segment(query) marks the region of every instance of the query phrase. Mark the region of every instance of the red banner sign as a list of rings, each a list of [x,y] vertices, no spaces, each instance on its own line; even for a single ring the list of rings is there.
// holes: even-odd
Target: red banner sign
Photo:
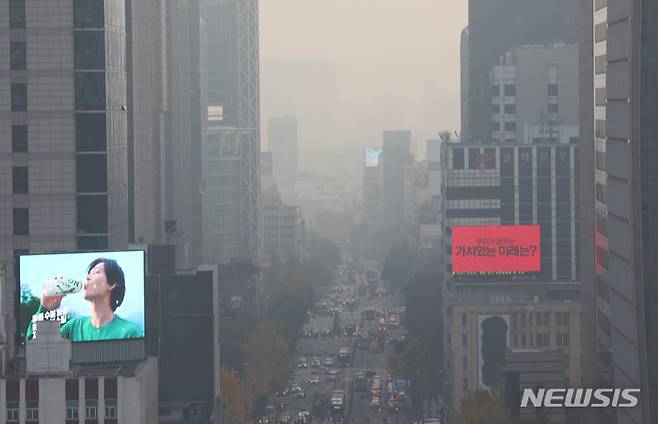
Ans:
[[[492,273],[539,272],[541,267],[540,260],[540,225],[512,225],[504,226],[452,226],[452,272],[457,273]]]

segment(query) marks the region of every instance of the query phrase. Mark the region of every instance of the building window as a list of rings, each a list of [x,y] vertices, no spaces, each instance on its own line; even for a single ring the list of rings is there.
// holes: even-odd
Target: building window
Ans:
[[[75,77],[75,98],[76,110],[82,111],[93,110],[105,110],[106,107],[105,72],[76,72]]]
[[[105,418],[116,418],[117,416],[117,401],[112,399],[106,399],[105,404]]]
[[[548,106],[548,113],[554,114],[558,113],[558,104],[556,103],[549,103]]]
[[[464,392],[467,392],[468,390],[468,380],[467,378],[463,378],[463,386]]]
[[[467,370],[468,369],[468,365],[467,356],[465,355],[463,355],[462,360],[462,366],[463,370]]]
[[[13,125],[11,134],[12,138],[12,152],[17,153],[23,153],[28,151],[27,125]]]
[[[76,400],[67,400],[66,403],[67,404],[66,409],[67,420],[78,420],[79,416],[78,401]]]
[[[85,418],[88,419],[96,419],[98,418],[97,413],[97,401],[88,399],[86,400],[85,409]]]
[[[467,315],[466,313],[462,313],[462,325],[465,326],[467,325]]]
[[[19,402],[15,402],[13,401],[11,402],[7,402],[7,423],[18,423],[19,421]]]
[[[77,198],[77,225],[79,234],[104,234],[108,232],[108,207],[106,195],[79,195]]]
[[[595,74],[604,74],[606,71],[606,62],[607,58],[605,54],[603,54],[595,57],[595,61],[594,66],[595,70]]]
[[[504,129],[507,133],[508,132],[516,131],[516,122],[514,121],[504,122]]]
[[[521,347],[526,347],[526,336],[525,334],[521,334]]]
[[[18,29],[25,28],[26,19],[25,12],[25,0],[9,0],[9,11],[10,29]]]
[[[78,193],[101,193],[107,191],[107,158],[106,154],[78,154],[76,157],[76,185]]]
[[[602,22],[600,23],[595,25],[595,42],[600,42],[606,40],[607,36],[607,22]]]
[[[13,235],[29,235],[29,214],[28,208],[13,208]]]
[[[514,334],[513,339],[513,347],[518,347],[518,335],[516,334]]]
[[[563,346],[568,347],[570,343],[569,342],[569,333],[563,333],[562,337],[563,345]]]
[[[106,135],[106,117],[105,113],[80,113],[75,116],[76,136],[76,150],[79,152],[103,152],[107,150]]]
[[[500,95],[500,90],[499,85],[496,84],[491,86],[491,96],[494,97],[499,97]]]
[[[499,132],[500,130],[500,125],[501,125],[499,121],[492,121],[491,124],[491,130],[495,132]]]
[[[511,97],[515,96],[515,85],[513,84],[505,84],[504,89],[504,95],[507,97]]]
[[[11,83],[11,111],[16,112],[22,112],[27,111],[27,84],[23,83]]]
[[[520,315],[520,323],[521,327],[525,327],[526,323],[526,316],[525,312],[521,312]]]
[[[453,169],[464,169],[465,162],[464,155],[464,149],[460,148],[454,148],[456,149],[452,149]]]
[[[105,68],[105,54],[104,31],[95,31],[85,30],[83,31],[75,31],[74,36],[75,66],[76,69],[90,69],[99,70]]]
[[[548,96],[557,96],[558,94],[558,87],[557,83],[549,83],[548,86]]]
[[[74,26],[77,28],[95,28],[102,29],[104,26],[104,0],[74,0]]]
[[[543,315],[543,325],[550,325],[550,312],[544,312]]]
[[[39,419],[39,407],[37,402],[28,402],[26,406],[26,423],[38,423]]]
[[[504,107],[504,112],[507,114],[515,114],[516,112],[515,104],[505,104]]]
[[[11,42],[10,45],[10,66],[11,70],[26,70],[26,42]]]
[[[13,194],[24,194],[28,193],[28,167],[13,167],[12,170]]]
[[[495,103],[491,105],[492,109],[492,114],[499,114],[500,112],[500,104]]]
[[[467,336],[466,334],[462,334],[462,347],[466,347],[467,345]]]
[[[565,312],[563,315],[563,325],[569,325],[569,312]]]

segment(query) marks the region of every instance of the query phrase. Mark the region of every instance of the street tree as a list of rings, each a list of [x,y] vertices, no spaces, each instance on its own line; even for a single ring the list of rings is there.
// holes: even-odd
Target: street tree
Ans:
[[[264,320],[257,323],[247,340],[246,385],[253,398],[258,398],[267,394],[274,389],[282,387],[287,380],[288,366],[288,342],[280,333],[274,321]]]
[[[455,424],[511,424],[514,422],[505,409],[501,401],[489,392],[482,390],[478,390],[473,392],[462,402],[460,411],[455,420]]]
[[[224,418],[227,423],[236,424],[246,424],[250,423],[250,417],[253,411],[253,404],[251,398],[233,369],[222,367],[220,372],[221,392],[221,400],[224,411]]]

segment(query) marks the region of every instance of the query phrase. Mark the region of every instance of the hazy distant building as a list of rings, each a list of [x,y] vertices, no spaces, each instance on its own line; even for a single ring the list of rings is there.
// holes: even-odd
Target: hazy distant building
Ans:
[[[578,45],[553,44],[546,46],[516,46],[501,57],[501,63],[493,67],[491,74],[491,139],[504,143],[577,143],[579,139]]]
[[[362,189],[363,196],[362,221],[368,228],[372,232],[379,231],[382,220],[383,209],[382,208],[382,171],[383,167],[382,160],[382,148],[365,148],[364,153],[363,184]]]
[[[468,102],[467,106],[468,138],[463,137],[465,142],[489,142],[491,131],[490,125],[491,105],[490,71],[499,61],[499,57],[516,45],[549,44],[556,40],[572,43],[576,42],[576,2],[569,0],[546,1],[542,0],[469,0],[468,9],[469,16],[468,25]]]
[[[168,109],[166,131],[165,164],[165,238],[176,245],[176,262],[181,269],[191,268],[200,263],[202,242],[201,183],[202,145],[207,117],[205,81],[205,36],[204,25],[205,17],[204,2],[189,2],[167,1],[167,77]]]
[[[415,221],[415,202],[414,183],[412,170],[413,158],[410,152],[411,142],[411,131],[403,130],[399,131],[383,131],[382,169],[382,183],[383,229],[389,235],[388,241],[401,244],[413,237]]]
[[[275,182],[274,183],[273,164],[273,156],[272,152],[268,151],[262,151],[260,157],[261,181],[261,191],[268,190],[274,188]]]
[[[233,175],[235,179],[230,180],[229,185],[239,184],[239,191],[226,189],[234,198],[225,201],[237,206],[239,213],[237,223],[233,218],[209,217],[216,225],[229,226],[218,231],[225,233],[238,233],[238,250],[231,251],[231,255],[254,258],[258,257],[261,244],[259,233],[260,225],[260,98],[259,89],[258,0],[207,0],[207,15],[205,21],[207,28],[207,56],[208,78],[207,95],[208,101],[209,131],[216,135],[225,131],[229,134],[239,133],[237,144],[231,147],[237,153],[239,161],[224,162],[231,168],[219,171],[225,175]],[[208,233],[211,220],[204,223],[204,232]]]
[[[297,118],[292,116],[287,117],[271,118],[268,122],[268,138],[269,148],[272,153],[273,159],[273,169],[275,181],[284,194],[285,199],[285,192],[294,190],[294,184],[296,180],[298,171],[298,141]]]

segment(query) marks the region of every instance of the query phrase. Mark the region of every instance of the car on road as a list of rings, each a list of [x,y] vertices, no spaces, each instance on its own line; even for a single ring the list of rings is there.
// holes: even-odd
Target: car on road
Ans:
[[[324,361],[324,366],[327,367],[332,367],[334,365],[334,361],[333,358],[329,357],[327,357]]]
[[[333,330],[327,327],[324,327],[322,331],[322,335],[325,337],[329,337],[333,336]]]
[[[298,385],[294,385],[290,390],[291,393],[295,393],[303,391],[303,389],[301,385],[297,384]]]
[[[289,415],[284,415],[278,418],[278,424],[292,424],[292,417]]]
[[[311,330],[311,333],[312,337],[316,338],[319,337],[320,333],[320,331],[317,327],[313,327]]]
[[[336,375],[340,374],[341,371],[340,370],[335,368],[330,368],[328,372],[329,375]]]
[[[329,382],[336,382],[337,380],[337,376],[335,375],[329,375],[328,377],[327,375],[326,381]]]
[[[311,362],[311,367],[314,368],[318,368],[322,365],[321,364],[320,358],[316,357],[314,357]]]
[[[302,391],[298,391],[294,393],[296,394],[294,395],[296,399],[304,399],[305,397],[305,393],[302,389]]]
[[[303,410],[298,413],[298,417],[297,422],[306,424],[311,422],[311,415],[309,411]]]
[[[315,385],[320,384],[320,378],[318,376],[314,376],[309,379],[309,383]]]

